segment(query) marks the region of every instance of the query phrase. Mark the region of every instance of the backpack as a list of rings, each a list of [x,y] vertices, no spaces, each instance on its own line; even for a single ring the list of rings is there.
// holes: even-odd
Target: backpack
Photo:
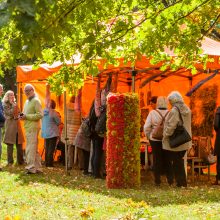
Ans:
[[[152,138],[153,138],[157,140],[162,140],[163,136],[164,122],[166,117],[169,112],[166,113],[164,117],[158,110],[154,110],[158,112],[162,119],[160,123],[156,126],[152,132]]]
[[[89,118],[86,118],[82,121],[81,128],[85,136],[90,137],[91,135],[90,122]]]

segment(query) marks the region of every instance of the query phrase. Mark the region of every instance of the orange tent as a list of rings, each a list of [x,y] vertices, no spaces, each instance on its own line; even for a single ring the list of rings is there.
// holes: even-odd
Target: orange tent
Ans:
[[[191,74],[191,71],[185,68],[181,68],[176,71],[167,70],[163,72],[160,69],[161,63],[155,65],[151,64],[149,59],[144,56],[139,61],[138,59],[133,67],[130,62],[124,65],[123,58],[119,59],[120,64],[118,67],[108,66],[108,69],[104,69],[104,65],[105,61],[100,59],[100,63],[98,67],[100,71],[102,79],[102,84],[104,84],[109,74],[118,74],[118,92],[130,92],[135,86],[135,91],[144,95],[145,105],[146,105],[147,96],[149,92],[153,95],[162,95],[167,96],[172,90],[178,90],[183,96],[195,85],[200,81],[208,77],[207,73],[211,73],[215,70],[220,70],[220,43],[206,37],[202,42],[202,46],[203,54],[209,55],[209,58],[212,58],[213,62],[208,62],[206,70],[203,70],[203,65],[197,62],[196,66],[198,73],[194,75]],[[23,92],[24,85],[27,83],[31,83],[35,87],[36,91],[44,107],[45,87],[46,79],[61,68],[62,64],[59,62],[55,62],[52,66],[42,63],[38,69],[33,69],[31,65],[17,66],[18,103],[22,109],[25,98]],[[97,79],[90,76],[88,76],[82,89],[82,111],[84,116],[88,113],[91,103],[95,96],[96,84]],[[63,116],[63,96],[57,98],[54,93],[51,97],[58,101],[58,109]],[[220,77],[218,74],[212,79],[205,84],[210,84],[217,83],[220,87]],[[184,96],[186,103],[189,103],[189,98]],[[42,140],[39,147],[42,152]],[[217,102],[220,105],[220,97],[219,95]],[[174,55],[171,51],[167,51],[170,55]],[[137,75],[133,78],[132,73]]]

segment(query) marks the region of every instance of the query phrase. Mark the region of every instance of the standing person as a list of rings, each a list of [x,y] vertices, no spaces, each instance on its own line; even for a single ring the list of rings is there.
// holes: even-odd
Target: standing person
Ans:
[[[75,147],[82,150],[83,154],[83,163],[84,161],[83,169],[84,169],[83,173],[84,175],[88,175],[89,173],[89,161],[90,155],[91,139],[90,135],[91,135],[89,124],[89,120],[87,117],[82,123],[77,133],[74,143]],[[85,125],[87,126],[88,131],[86,134],[85,129],[82,128],[86,126]]]
[[[76,135],[81,124],[81,111],[75,110],[75,96],[72,96],[70,99],[68,104],[67,105],[67,138],[69,139],[65,140],[65,129],[62,130],[61,139],[61,141],[65,144],[66,140],[67,142],[67,169],[70,170],[72,169],[75,161],[74,160],[75,146],[73,145],[75,140]]]
[[[4,110],[5,120],[6,118],[5,125],[5,130],[4,143],[7,144],[7,159],[8,165],[12,165],[14,163],[13,154],[13,145],[16,144],[17,152],[17,164],[21,166],[24,162],[23,156],[22,143],[24,142],[24,138],[23,133],[21,127],[20,120],[18,119],[20,111],[17,105],[13,91],[9,90],[5,94],[2,101]]]
[[[220,185],[220,106],[219,106],[216,111],[215,115],[214,124],[214,129],[216,133],[216,136],[214,148],[214,153],[217,157],[216,169],[217,173],[215,183],[214,181],[213,185]]]
[[[41,172],[41,160],[40,156],[38,152],[38,136],[40,128],[40,120],[43,116],[42,111],[42,107],[40,101],[36,95],[35,92],[33,85],[29,84],[27,84],[24,88],[24,92],[27,98],[27,99],[24,106],[24,112],[20,116],[21,119],[24,120],[24,124],[26,140],[26,150],[25,148],[27,166],[25,167],[27,175],[28,174],[42,173]]]
[[[168,96],[168,100],[172,107],[172,108],[165,120],[163,136],[163,149],[165,149],[165,154],[168,159],[169,163],[168,164],[168,169],[171,171],[168,173],[172,173],[173,170],[176,182],[177,187],[187,187],[186,172],[185,173],[184,162],[184,156],[186,152],[192,145],[191,141],[190,141],[175,148],[171,148],[169,142],[169,136],[173,135],[175,128],[176,130],[177,125],[182,124],[181,117],[180,119],[180,114],[181,114],[183,121],[183,125],[187,131],[190,135],[191,137],[191,111],[187,105],[185,104],[183,99],[180,93],[176,91],[172,91]],[[171,180],[172,176],[170,176]]]
[[[53,159],[54,153],[59,135],[59,126],[61,122],[61,117],[55,109],[56,107],[56,103],[54,100],[50,99],[50,89],[49,85],[46,85],[46,93],[45,104],[45,108],[43,112],[42,127],[42,136],[45,140],[45,163],[46,167],[53,167]]]
[[[153,152],[151,144],[147,146],[147,152],[148,162],[149,170],[153,170],[153,165],[154,167],[153,160]],[[156,105],[158,96],[153,96],[150,98],[150,102],[149,105],[150,103],[150,108],[151,110],[155,110],[156,109]]]
[[[152,96],[150,99],[150,105],[152,109],[156,109],[157,105],[156,107],[157,99],[159,97],[155,96]]]
[[[93,147],[92,152],[91,164],[92,168],[92,173],[95,178],[101,178],[100,170],[101,164],[101,156],[102,150],[103,138],[99,137],[95,130],[95,126],[97,122],[97,118],[98,119],[95,112],[95,99],[92,103],[89,114],[89,118],[90,124],[91,133],[92,147]]]
[[[4,126],[5,119],[3,111],[3,107],[1,99],[1,97],[3,93],[3,87],[0,83],[0,171],[2,171],[1,163],[2,147],[2,129]]]
[[[101,78],[99,75],[97,84],[95,101],[90,110],[90,114],[91,122],[91,127],[92,131],[94,131],[92,135],[93,149],[92,160],[92,164],[93,174],[95,178],[103,178],[102,166],[102,162],[104,151],[103,146],[104,142],[104,138],[106,138],[106,108],[107,108],[106,104],[107,96],[110,91],[112,79],[112,75],[109,75],[108,79],[103,89],[102,90],[100,86],[101,84]],[[92,123],[96,122],[96,124],[95,125]]]
[[[164,151],[162,147],[162,139],[155,138],[153,134],[153,133],[159,124],[163,121],[164,121],[168,113],[167,106],[167,101],[166,97],[161,96],[157,98],[156,107],[156,109],[151,111],[150,112],[146,120],[144,127],[144,132],[145,134],[148,138],[153,151],[153,157],[154,167],[153,172],[154,170],[155,185],[159,186],[161,182],[161,181],[160,177],[164,168],[165,163],[163,163],[164,158],[165,159],[164,155]],[[172,185],[172,178],[170,178],[171,174],[169,176],[166,172],[167,175],[168,183]]]

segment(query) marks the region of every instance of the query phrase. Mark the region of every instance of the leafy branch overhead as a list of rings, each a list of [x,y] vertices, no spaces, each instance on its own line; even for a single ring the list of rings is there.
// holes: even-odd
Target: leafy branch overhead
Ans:
[[[96,59],[101,58],[106,59],[107,63],[112,63],[116,65],[115,57],[124,57],[125,61],[134,61],[140,53],[155,59],[151,62],[158,62],[161,60],[170,60],[163,51],[165,47],[175,52],[176,58],[176,64],[189,67],[201,52],[200,48],[201,40],[205,35],[220,40],[220,14],[219,10],[220,6],[220,0],[120,0],[116,1],[102,0],[19,0],[15,1],[9,0],[0,0],[0,62],[9,68],[18,64],[20,60],[40,63],[45,62],[52,63],[59,60],[63,62],[73,59],[73,55],[80,55],[81,64],[70,71],[80,71],[82,80],[88,74],[96,75],[98,71]],[[72,76],[73,83],[77,84],[78,76]],[[59,83],[55,79],[51,79],[51,83]]]

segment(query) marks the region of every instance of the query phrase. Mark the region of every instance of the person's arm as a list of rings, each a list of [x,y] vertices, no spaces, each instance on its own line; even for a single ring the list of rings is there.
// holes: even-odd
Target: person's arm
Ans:
[[[0,122],[4,122],[5,121],[5,117],[4,116],[2,103],[0,101]]]
[[[53,118],[57,126],[59,126],[61,123],[61,118],[60,114],[55,111],[53,113]]]
[[[145,136],[149,139],[150,138],[150,134],[152,130],[152,110],[148,115],[144,125],[144,132]]]
[[[3,107],[4,115],[9,118],[13,118],[14,116],[14,108],[13,107],[8,105],[4,103],[3,102]]]
[[[51,100],[50,93],[50,85],[48,84],[46,84],[46,88],[45,99],[45,108],[50,108],[50,98]]]
[[[178,110],[177,110],[173,108],[168,114],[168,115],[165,120],[164,127],[163,136],[166,137],[171,136],[174,132],[174,131],[176,128],[180,120],[179,114]]]
[[[95,101],[94,106],[95,104],[95,113],[97,117],[99,117],[101,113],[100,111],[101,101],[101,92],[100,90],[101,78],[102,77],[98,76],[98,80],[96,90]]]
[[[35,113],[32,113],[24,115],[24,119],[32,121],[36,121],[40,120],[43,116],[42,107],[40,101],[36,100],[35,101],[34,105],[35,111]]]
[[[216,111],[215,117],[214,120],[214,130],[217,131],[220,127],[220,108],[218,107]]]

